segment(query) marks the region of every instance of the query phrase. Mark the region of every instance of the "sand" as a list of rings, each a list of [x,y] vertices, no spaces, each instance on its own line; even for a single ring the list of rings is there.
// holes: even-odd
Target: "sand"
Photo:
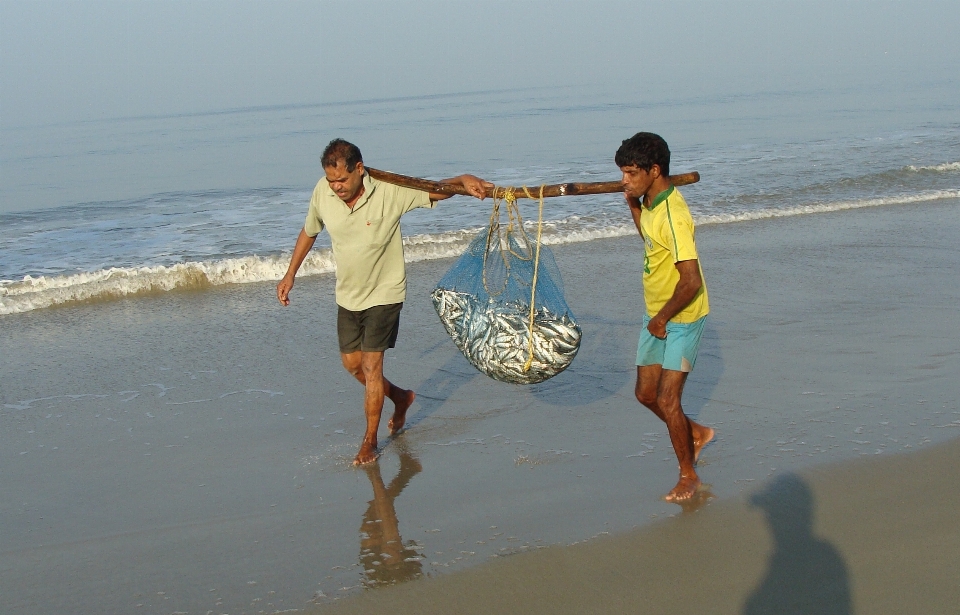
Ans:
[[[915,454],[828,467],[799,474],[786,472],[755,493],[684,513],[681,517],[613,537],[604,537],[580,545],[550,548],[506,558],[458,574],[366,592],[362,596],[310,612],[347,614],[380,612],[485,614],[490,613],[639,613],[848,614],[857,613],[922,614],[955,612],[960,601],[960,524],[956,513],[960,504],[954,472],[960,460],[960,445],[957,441]]]
[[[957,585],[939,581],[956,550],[955,475],[935,473],[934,447],[960,435],[959,287],[952,281],[960,263],[960,202],[948,201],[700,227],[697,233],[713,310],[684,399],[688,414],[718,429],[718,441],[704,450],[699,471],[709,488],[695,515],[659,499],[676,481],[676,464],[664,427],[633,399],[633,358],[641,305],[638,238],[600,240],[556,248],[570,303],[585,330],[582,350],[570,370],[541,385],[518,387],[493,382],[469,366],[442,331],[427,295],[450,261],[413,263],[398,348],[387,356],[387,377],[419,392],[406,433],[391,441],[382,427],[382,460],[365,471],[350,466],[362,433],[362,389],[343,372],[336,350],[332,279],[323,276],[298,280],[291,307],[281,309],[268,283],[173,293],[39,311],[0,318],[0,605],[11,613],[258,613],[288,609],[361,608],[365,600],[389,600],[425,612],[450,612],[449,600],[476,596],[459,610],[485,612],[491,595],[499,595],[504,610],[528,611],[527,597],[551,595],[581,613],[649,599],[640,613],[677,606],[670,596],[650,589],[682,564],[701,584],[707,612],[760,612],[777,579],[796,579],[790,560],[767,555],[794,551],[846,573],[846,585],[816,583],[851,598],[846,612],[911,612],[902,601],[925,606],[956,597]],[[811,497],[813,532],[806,534],[746,502],[779,484],[764,506]],[[770,525],[789,528],[785,547],[774,549]],[[477,593],[450,589],[472,577]],[[842,465],[867,457],[882,463]],[[945,546],[931,557],[926,545]]]

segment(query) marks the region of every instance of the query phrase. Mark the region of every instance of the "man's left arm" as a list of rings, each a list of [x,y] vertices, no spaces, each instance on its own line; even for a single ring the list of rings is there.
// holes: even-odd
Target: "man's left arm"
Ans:
[[[458,184],[462,186],[473,196],[482,200],[486,197],[486,189],[494,186],[493,184],[473,175],[465,174],[457,177],[442,180],[438,183],[445,184]],[[453,195],[441,193],[430,193],[429,197],[431,201],[438,201],[446,199]]]
[[[676,264],[680,277],[672,296],[656,315],[649,321],[647,329],[654,336],[663,340],[666,336],[666,326],[667,322],[685,308],[695,297],[703,285],[697,258],[678,262]]]

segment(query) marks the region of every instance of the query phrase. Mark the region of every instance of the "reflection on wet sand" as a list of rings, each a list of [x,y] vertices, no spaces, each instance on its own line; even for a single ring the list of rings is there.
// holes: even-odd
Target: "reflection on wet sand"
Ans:
[[[413,540],[404,545],[399,529],[399,523],[393,502],[414,476],[422,470],[420,462],[407,451],[399,448],[400,469],[389,485],[385,485],[381,474],[379,461],[363,466],[371,484],[374,496],[365,512],[359,532],[360,538],[360,564],[364,572],[364,585],[371,587],[398,583],[414,579],[422,575],[421,555],[416,549],[418,545]]]
[[[708,504],[715,497],[711,490],[711,486],[707,484],[702,484],[696,493],[692,497],[687,500],[673,502],[681,507],[682,514],[691,514],[696,512]]]

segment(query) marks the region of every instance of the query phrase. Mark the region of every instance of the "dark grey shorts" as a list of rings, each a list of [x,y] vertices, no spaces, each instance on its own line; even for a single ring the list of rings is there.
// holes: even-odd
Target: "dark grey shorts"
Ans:
[[[376,306],[360,311],[350,311],[338,305],[338,320],[337,325],[340,350],[343,354],[358,351],[381,352],[394,347],[398,336],[399,326],[399,318],[403,303]]]

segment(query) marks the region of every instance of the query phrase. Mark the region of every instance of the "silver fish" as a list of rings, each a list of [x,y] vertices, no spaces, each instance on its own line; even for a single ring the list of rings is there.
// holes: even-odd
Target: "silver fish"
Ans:
[[[436,288],[430,297],[445,329],[468,361],[480,371],[499,381],[518,384],[533,384],[549,379],[568,367],[578,352],[581,339],[581,329],[568,314],[557,315],[544,308],[535,311],[531,333],[529,323],[529,306],[519,302],[482,301],[473,295],[445,289]],[[531,360],[530,368],[525,370],[527,359]]]

